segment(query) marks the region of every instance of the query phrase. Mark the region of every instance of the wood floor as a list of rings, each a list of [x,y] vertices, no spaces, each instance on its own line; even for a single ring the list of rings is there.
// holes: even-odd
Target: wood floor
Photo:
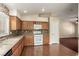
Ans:
[[[53,45],[48,45],[38,46],[34,46],[24,47],[23,51],[21,55],[22,56],[77,56],[77,53],[75,51],[71,50],[70,49],[63,46],[64,45],[56,44],[51,44]]]

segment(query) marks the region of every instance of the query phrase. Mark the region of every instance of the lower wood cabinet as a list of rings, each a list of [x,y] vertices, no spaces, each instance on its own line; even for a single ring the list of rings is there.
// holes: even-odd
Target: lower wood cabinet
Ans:
[[[49,35],[48,34],[44,34],[43,37],[43,45],[48,44],[49,44]]]
[[[23,44],[19,45],[18,50],[19,48],[18,52],[19,50],[18,55],[20,55],[22,51],[22,45]]]
[[[12,49],[12,54],[13,52],[12,56],[19,56],[21,53],[23,49],[24,44],[23,43],[24,39],[22,38],[19,42],[15,44],[15,45]]]
[[[12,56],[17,56],[21,55],[21,53],[23,49],[24,46],[34,46],[34,35],[26,35],[20,40],[19,41],[19,42],[14,45],[12,49]],[[46,45],[44,44],[49,44],[49,37],[46,33],[44,36],[43,34],[43,44]]]
[[[33,46],[34,44],[34,36],[32,35],[26,35],[24,38],[24,46]]]
[[[24,38],[24,46],[33,46],[34,44],[34,35],[26,35]],[[43,37],[43,45],[48,44],[49,44],[49,38],[48,34],[44,34]]]
[[[13,52],[12,56],[19,56],[19,49],[18,48]]]

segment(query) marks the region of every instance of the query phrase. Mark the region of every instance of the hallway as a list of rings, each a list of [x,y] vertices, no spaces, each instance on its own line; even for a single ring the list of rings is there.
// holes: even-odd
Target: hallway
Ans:
[[[23,51],[21,55],[22,56],[74,56],[78,54],[74,51],[67,48],[62,45],[58,44],[51,44],[53,45],[49,45],[39,46],[33,46],[35,47],[32,46],[24,47]]]

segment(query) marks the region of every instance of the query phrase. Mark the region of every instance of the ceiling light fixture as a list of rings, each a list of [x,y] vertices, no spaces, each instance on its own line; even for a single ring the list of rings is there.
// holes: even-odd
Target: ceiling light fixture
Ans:
[[[76,17],[77,19],[76,20],[76,24],[78,24],[78,17]]]
[[[25,11],[24,9],[24,13],[27,13],[26,9]]]
[[[46,11],[45,10],[45,8],[42,8],[42,12]]]

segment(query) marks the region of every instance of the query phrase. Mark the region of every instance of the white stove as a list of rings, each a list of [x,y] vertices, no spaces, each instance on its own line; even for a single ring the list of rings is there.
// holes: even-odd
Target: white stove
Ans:
[[[40,30],[39,29],[42,29],[42,26],[38,24],[34,24],[34,28],[36,31],[34,31],[34,45],[42,45],[43,43],[43,35],[42,35]],[[39,31],[37,31],[38,29]]]
[[[41,34],[39,35],[34,35],[34,45],[42,45],[43,43],[43,35]]]

